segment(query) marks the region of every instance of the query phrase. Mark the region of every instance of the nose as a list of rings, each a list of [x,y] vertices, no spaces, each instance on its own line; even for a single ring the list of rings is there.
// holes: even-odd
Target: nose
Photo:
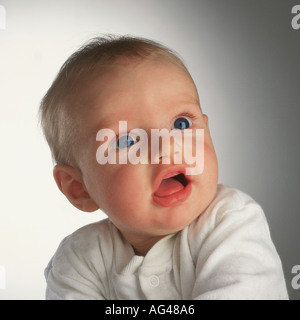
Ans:
[[[170,145],[166,147],[165,148],[163,144],[161,147],[161,148],[159,156],[159,164],[181,164],[181,152],[179,152],[178,148],[175,147],[177,146],[174,142],[170,142]]]
[[[151,142],[149,158],[150,157],[151,164],[182,164],[182,138],[181,131],[175,130],[170,131],[166,129],[157,130],[153,129],[151,132]]]

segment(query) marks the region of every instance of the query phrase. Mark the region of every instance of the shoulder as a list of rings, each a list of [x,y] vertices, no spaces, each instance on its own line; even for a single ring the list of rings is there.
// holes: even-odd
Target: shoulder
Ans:
[[[215,224],[217,225],[225,220],[244,221],[250,222],[250,220],[257,220],[261,222],[266,225],[266,219],[262,208],[251,196],[244,192],[240,190],[222,185],[219,185],[214,201],[212,202],[208,211],[210,211],[215,220]]]
[[[112,243],[111,239],[114,232],[112,225],[108,219],[88,225],[79,229],[62,240],[57,250],[46,268],[44,272],[47,284],[46,297],[48,299],[101,299],[108,294],[106,289],[107,285],[106,270],[107,266],[112,259]]]
[[[247,194],[244,192],[238,189],[219,184],[214,198],[209,207],[208,206],[208,210],[216,210],[219,212],[225,212],[230,210],[235,209],[241,208],[249,204],[257,204],[252,197]]]
[[[102,242],[109,238],[111,235],[110,221],[107,219],[98,222],[87,225],[77,230],[63,239],[60,244],[58,248],[57,253],[62,250],[65,251],[73,251],[85,253],[92,251],[97,247],[102,244]]]
[[[259,226],[259,230],[269,236],[269,230],[264,213],[260,205],[249,195],[237,189],[218,184],[218,187],[214,198],[208,207],[189,227],[189,235],[190,241],[197,239],[201,242],[205,240],[210,235],[213,233],[217,234],[221,237],[236,230],[248,229],[255,228],[255,226]],[[244,228],[240,227],[244,224]]]
[[[252,213],[257,213],[262,216],[263,214],[261,207],[253,198],[244,192],[240,190],[222,185],[218,185],[216,193],[213,200],[203,214],[198,217],[199,222],[203,218],[208,218],[213,220],[216,224],[224,217],[231,213],[239,212],[244,211],[248,211]],[[239,218],[243,218],[243,214],[239,214]]]
[[[231,298],[254,299],[286,298],[287,296],[281,262],[271,238],[268,225],[263,211],[260,205],[244,192],[223,186],[218,186],[218,190],[213,201],[203,214],[198,217],[190,226],[188,236],[189,246],[198,279],[198,284],[194,290],[195,295],[204,299],[214,297],[214,299]]]
[[[112,241],[111,241],[114,232],[112,223],[107,219],[95,223],[87,225],[77,230],[63,239],[60,244],[45,271],[46,275],[53,267],[58,273],[65,274],[74,273],[75,268],[78,273],[82,269],[86,269],[86,268],[95,270],[95,265],[99,265],[101,263],[103,254],[109,259],[109,253],[112,252]]]

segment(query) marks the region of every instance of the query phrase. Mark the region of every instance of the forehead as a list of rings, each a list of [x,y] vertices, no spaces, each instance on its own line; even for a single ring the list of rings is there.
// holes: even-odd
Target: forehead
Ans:
[[[148,109],[155,105],[168,106],[172,107],[178,100],[188,100],[192,102],[198,102],[198,94],[193,81],[185,68],[165,57],[158,57],[151,59],[122,59],[111,65],[102,65],[82,81],[76,93],[76,98],[72,100],[76,105],[80,117],[90,113],[97,112],[97,116],[106,119],[130,114],[132,112],[144,110]]]
[[[181,66],[174,63],[166,58],[159,58],[151,60],[146,60],[130,65],[121,65],[114,66],[111,74],[106,77],[102,83],[104,84],[103,93],[108,93],[117,90],[123,93],[127,91],[133,93],[135,89],[137,93],[148,93],[152,96],[158,95],[164,92],[167,93],[167,88],[171,92],[173,88],[177,90],[172,92],[174,94],[194,89],[194,84],[188,72]]]

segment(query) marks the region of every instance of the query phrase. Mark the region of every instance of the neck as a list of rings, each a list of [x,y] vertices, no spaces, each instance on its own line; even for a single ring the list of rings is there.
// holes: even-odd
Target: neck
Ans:
[[[130,235],[126,235],[122,232],[123,237],[131,244],[136,255],[143,256],[145,256],[148,252],[158,241],[164,237],[166,236],[164,235],[152,237],[147,237],[147,238],[143,236],[142,237],[138,237]]]

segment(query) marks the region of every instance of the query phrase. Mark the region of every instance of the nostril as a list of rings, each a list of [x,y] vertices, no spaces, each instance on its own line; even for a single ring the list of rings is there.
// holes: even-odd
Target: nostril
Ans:
[[[165,154],[166,155],[161,155],[159,158],[159,163],[164,164],[170,164],[171,162],[170,156]]]

